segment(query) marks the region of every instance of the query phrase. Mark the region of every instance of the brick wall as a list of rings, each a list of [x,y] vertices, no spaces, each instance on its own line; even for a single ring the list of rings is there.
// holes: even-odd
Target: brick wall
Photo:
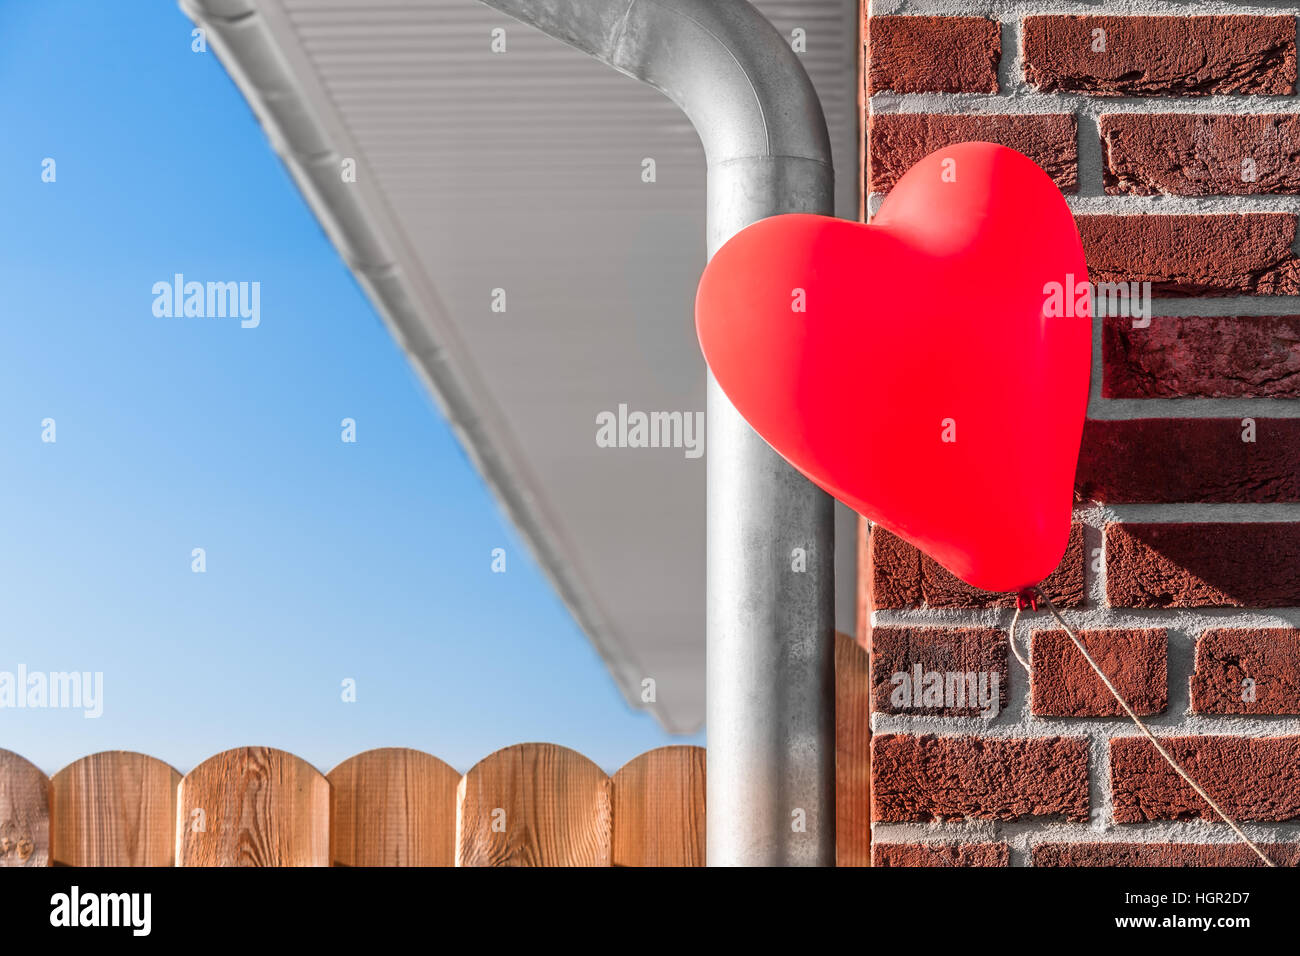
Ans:
[[[1221,3],[877,0],[866,23],[867,145],[864,170],[871,212],[910,164],[945,144],[974,138],[1004,143],[1032,156],[1055,180],[1075,210],[1094,282],[1149,281],[1156,300],[1150,324],[1117,315],[1095,320],[1091,402],[1078,475],[1075,537],[1048,589],[1077,623],[1092,654],[1190,772],[1281,863],[1300,861],[1300,315],[1300,261],[1295,252],[1300,190],[1300,102],[1296,96],[1296,6]],[[1246,865],[1255,859],[1158,757],[1046,615],[1030,615],[1032,682],[1008,652],[1009,600],[973,591],[892,535],[863,525],[861,545],[863,635],[872,653],[873,846],[876,865]],[[897,696],[900,673],[923,685],[931,673],[998,675],[997,716],[950,694]],[[880,449],[881,467],[907,467]]]

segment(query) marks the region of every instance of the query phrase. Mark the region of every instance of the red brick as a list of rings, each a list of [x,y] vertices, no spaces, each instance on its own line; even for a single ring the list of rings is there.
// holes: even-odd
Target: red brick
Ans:
[[[1300,295],[1300,264],[1291,251],[1296,235],[1296,217],[1286,213],[1249,213],[1232,215],[1076,215],[1091,279],[1094,283],[1151,282],[1152,295],[1175,296],[1262,294],[1267,295]]]
[[[954,93],[959,92],[993,93],[998,91],[997,70],[1001,54],[1000,27],[997,21],[981,17],[917,16],[882,16],[869,18],[867,25],[867,65],[869,93],[888,91],[903,93],[922,92]]]
[[[977,703],[972,706],[899,706],[892,701],[903,684],[894,680],[894,675],[907,675],[907,687],[916,695],[915,668],[919,666],[923,672],[956,673],[983,675],[986,691],[992,696],[994,678],[997,682],[996,710],[991,717],[1005,708],[1007,700],[1007,644],[1005,632],[991,628],[877,627],[871,631],[871,659],[872,711],[883,713],[972,717],[982,716],[982,708]],[[970,688],[963,683],[962,695]]]
[[[872,867],[1009,867],[1009,854],[1008,845],[1004,843],[948,844],[933,842],[902,844],[872,843]]]
[[[1087,821],[1089,805],[1086,738],[1054,737],[1019,739],[986,737],[880,734],[873,737],[871,765],[873,820],[884,822],[922,822],[951,819],[1013,820],[1028,816],[1062,816],[1077,823]]]
[[[1254,419],[1254,442],[1242,441],[1247,431],[1240,419],[1185,419],[1087,420],[1076,477],[1076,491],[1082,498],[1109,503],[1175,502],[1238,502],[1267,503],[1300,501],[1300,419]]]
[[[866,568],[870,589],[869,601],[872,609],[1015,607],[1014,595],[982,591],[969,586],[911,545],[877,525],[869,533]],[[1084,598],[1084,556],[1082,526],[1076,523],[1072,528],[1066,552],[1058,569],[1044,581],[1042,587],[1055,604],[1068,607],[1080,605]]]
[[[1105,549],[1107,602],[1114,607],[1149,608],[1172,607],[1287,607],[1300,605],[1300,523],[1108,523],[1105,528]]]
[[[1208,844],[1074,843],[1041,843],[1032,848],[1032,865],[1038,867],[1184,867],[1263,866],[1262,862],[1250,848],[1240,843]],[[1289,867],[1300,865],[1300,844],[1263,844],[1259,847],[1276,865]]]
[[[1099,123],[1103,152],[1103,177],[1107,194],[1212,196],[1216,195],[1293,194],[1300,192],[1300,116],[1293,114],[1244,115],[1173,114],[1109,114],[1101,117]]]
[[[1064,193],[1077,192],[1077,138],[1075,116],[1067,114],[993,114],[971,115],[945,114],[898,114],[876,113],[870,116],[868,137],[869,155],[868,190],[873,193],[886,193],[910,167],[930,153],[953,144],[970,141],[992,142],[1010,147],[1030,157],[1050,175]]]
[[[1207,630],[1196,644],[1195,669],[1190,680],[1192,711],[1200,713],[1231,714],[1290,715],[1300,714],[1300,630],[1289,628],[1228,628]],[[1242,699],[1247,696],[1246,679],[1253,680],[1253,700]]]
[[[1160,742],[1185,771],[1235,820],[1278,822],[1300,818],[1300,736],[1275,737],[1223,736],[1162,737]],[[1130,736],[1110,740],[1111,787],[1115,823],[1126,823],[1156,820],[1219,819],[1215,813],[1160,756],[1146,737]]]
[[[1103,395],[1108,398],[1162,398],[1185,397],[1237,398],[1300,398],[1300,316],[1194,317],[1154,317],[1148,328],[1134,328],[1132,318],[1112,316],[1103,319]]]
[[[1074,717],[1097,716],[1124,716],[1124,711],[1066,634],[1057,630],[1034,630],[1031,645],[1032,680],[1031,687],[1032,710],[1035,715]],[[1113,629],[1077,632],[1089,653],[1136,712],[1145,716],[1162,712],[1167,708],[1167,633],[1164,629],[1136,630]]]
[[[1262,16],[1254,13],[1238,16],[1029,16],[1023,20],[1021,49],[1027,82],[1045,91],[1076,91],[1102,95],[1205,95],[1230,93],[1287,94],[1294,92],[1296,77],[1296,26],[1292,16]],[[1094,30],[1105,30],[1105,52],[1094,52]]]

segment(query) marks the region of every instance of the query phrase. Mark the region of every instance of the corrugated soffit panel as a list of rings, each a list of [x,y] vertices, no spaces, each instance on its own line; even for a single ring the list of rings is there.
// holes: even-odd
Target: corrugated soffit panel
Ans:
[[[682,114],[660,94],[472,0],[182,0],[187,11],[210,26],[217,51],[247,97],[332,237],[430,383],[469,450],[634,706],[647,707],[672,731],[697,730],[704,715],[704,458],[689,458],[683,449],[602,449],[595,444],[597,413],[619,410],[703,412],[705,371],[692,330],[692,296],[704,259],[704,158],[698,139]],[[806,31],[804,62],[821,94],[835,149],[840,215],[858,214],[857,0],[770,0],[757,5],[783,33]],[[852,630],[852,576],[841,572],[840,628]],[[357,159],[358,182],[344,186],[338,173],[341,156]],[[851,560],[853,522],[842,519],[838,555]],[[657,702],[641,703],[642,679],[656,680]],[[505,53],[491,49],[496,28],[505,30]],[[505,291],[505,312],[492,311],[497,289]],[[644,182],[645,160],[654,160],[654,182]]]

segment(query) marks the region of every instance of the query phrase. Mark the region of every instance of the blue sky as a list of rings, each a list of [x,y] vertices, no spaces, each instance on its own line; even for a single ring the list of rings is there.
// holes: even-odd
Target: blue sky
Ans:
[[[6,450],[0,481],[0,671],[103,671],[103,716],[92,720],[72,710],[0,708],[0,747],[21,753],[48,772],[95,750],[126,749],[150,752],[183,770],[232,745],[261,744],[288,749],[325,770],[353,753],[376,746],[411,746],[436,754],[462,771],[499,746],[542,739],[575,748],[609,769],[656,745],[704,740],[669,737],[650,717],[627,708],[603,664],[536,567],[304,202],[214,55],[190,52],[190,23],[171,0],[115,4],[43,0],[0,4],[0,118],[7,146],[0,153],[0,260],[7,306],[0,324],[0,446]],[[261,326],[242,330],[237,319],[155,317],[151,288],[174,275],[261,283]],[[508,573],[491,574],[490,554],[498,546],[508,550]],[[339,440],[344,417],[357,421],[357,443]],[[193,548],[206,549],[206,573],[191,572]],[[340,700],[344,678],[357,681],[357,703]],[[56,442],[41,441],[46,418],[55,419]],[[55,182],[41,181],[45,158],[55,160]]]

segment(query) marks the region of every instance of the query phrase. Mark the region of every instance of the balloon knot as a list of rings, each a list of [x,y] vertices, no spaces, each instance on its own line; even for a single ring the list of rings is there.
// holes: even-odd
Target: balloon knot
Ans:
[[[1037,603],[1038,596],[1035,588],[1025,588],[1018,592],[1016,596],[1016,610],[1023,610],[1027,607],[1035,612],[1038,610]]]

